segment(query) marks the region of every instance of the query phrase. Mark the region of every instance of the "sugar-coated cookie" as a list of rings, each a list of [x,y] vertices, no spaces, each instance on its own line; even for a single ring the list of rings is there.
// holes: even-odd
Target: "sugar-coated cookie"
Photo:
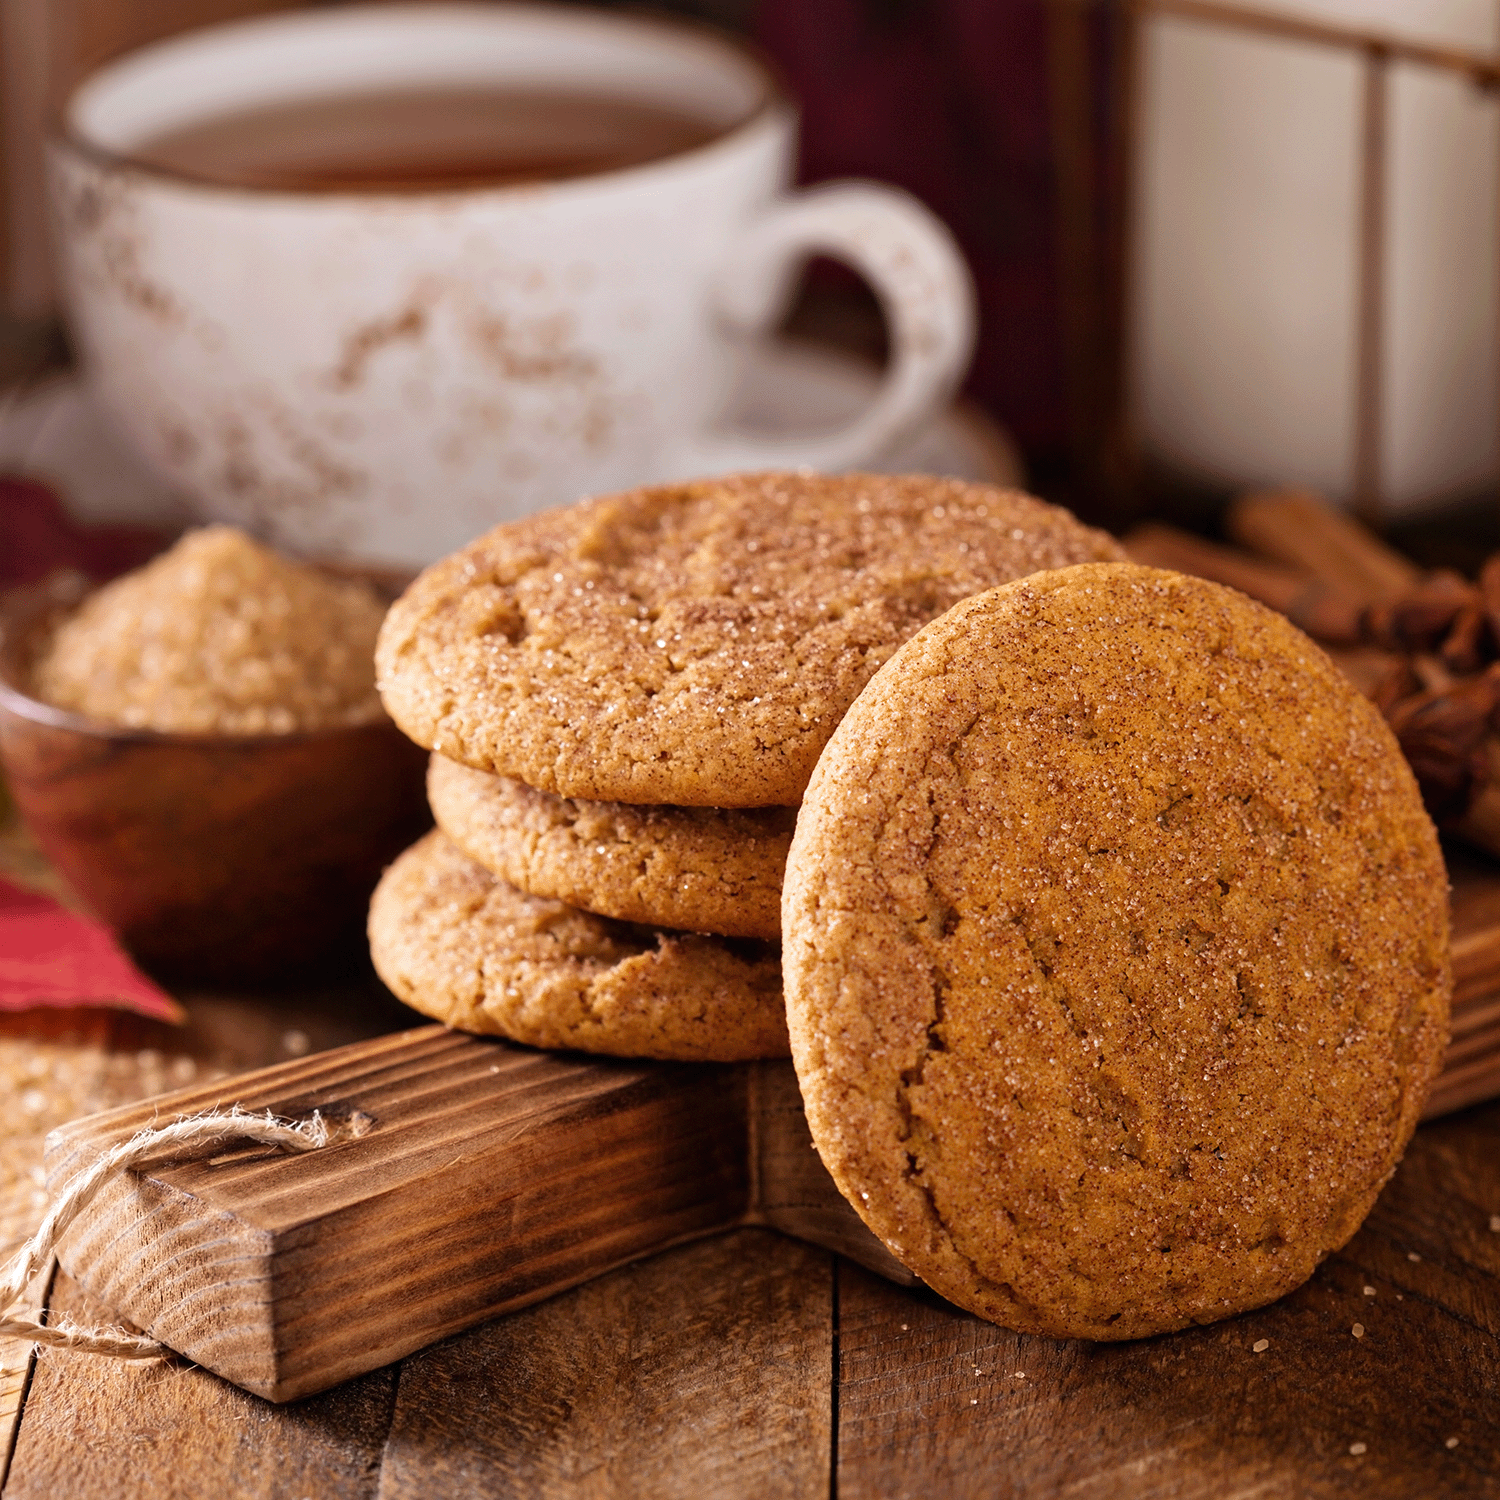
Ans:
[[[1044,1335],[1126,1339],[1219,1319],[1280,1297],[1354,1233],[1411,1137],[1445,1044],[1449,991],[1446,870],[1412,776],[1379,712],[1285,619],[1223,586],[1117,563],[1043,573],[963,601],[908,642],[875,676],[831,738],[803,801],[783,895],[784,972],[793,1054],[817,1148],[846,1196],[899,1258],[945,1297],[997,1323]]]
[[[560,903],[523,894],[475,864],[436,829],[400,856],[387,871],[373,897],[369,921],[370,951],[378,974],[402,1001],[458,1030],[499,1035],[540,1047],[688,1061],[731,1061],[786,1054],[787,1046],[777,950],[774,945],[656,931],[603,918]]]
[[[827,737],[866,682],[902,641],[964,596],[1037,570],[1124,556],[1110,537],[1027,495],[990,486],[919,476],[770,473],[643,488],[504,524],[424,572],[387,615],[377,650],[377,674],[385,705],[405,733],[430,750],[568,798],[709,807],[796,806]]]
[[[796,808],[734,809],[683,808],[568,799],[434,755],[427,772],[429,801],[438,825],[468,856],[518,889],[622,920],[689,931],[779,941],[781,878],[796,816]]]

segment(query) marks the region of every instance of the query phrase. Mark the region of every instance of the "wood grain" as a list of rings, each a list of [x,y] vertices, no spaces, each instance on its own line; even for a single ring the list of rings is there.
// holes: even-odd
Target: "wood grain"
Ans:
[[[22,1021],[14,1015],[0,1015],[0,1096],[6,1100],[0,1142],[0,1256],[8,1257],[33,1231],[45,1210],[47,1196],[42,1184],[43,1137],[49,1128],[85,1112],[96,1111],[131,1088],[132,1080],[111,1080],[104,1049],[112,1023],[110,1013],[60,1010],[27,1019],[25,1039],[20,1038]],[[26,1339],[0,1339],[0,1488],[12,1453],[31,1377],[35,1347]],[[52,1269],[35,1279],[18,1306],[32,1315],[46,1307]]]
[[[13,1453],[21,1416],[31,1380],[37,1347],[27,1339],[7,1338],[0,1341],[0,1490],[3,1487]],[[34,1317],[46,1307],[56,1267],[55,1260],[50,1262],[46,1273],[37,1277],[33,1284],[14,1306],[15,1312]]]
[[[763,1225],[832,1250],[900,1285],[917,1285],[917,1280],[866,1227],[851,1205],[838,1192],[813,1145],[796,1076],[789,1062],[750,1064],[748,1105],[750,1168],[753,1181],[753,1200],[743,1222]]]
[[[337,1051],[67,1126],[49,1138],[48,1168],[54,1182],[150,1122],[230,1105],[302,1119],[317,1109],[348,1124],[344,1139],[296,1159],[254,1150],[116,1180],[64,1240],[59,1259],[99,1297],[173,1348],[271,1400],[290,1400],[386,1362],[487,1317],[541,1299],[637,1256],[735,1223],[750,1204],[742,1072],[631,1065],[534,1052],[432,1026]]]
[[[380,1500],[428,1500],[433,1494],[659,1500],[673,1496],[753,1496],[763,1500],[825,1495],[830,1479],[831,1255],[759,1230],[746,1230],[659,1256],[405,1360],[379,1490]]]
[[[1454,979],[1451,1037],[1441,1073],[1430,1093],[1423,1118],[1433,1119],[1494,1097],[1500,1090],[1500,878],[1493,862],[1451,844],[1444,848],[1451,889],[1451,951]]]
[[[383,1369],[291,1407],[277,1408],[183,1363],[126,1364],[97,1356],[50,1351],[39,1357],[5,1492],[6,1500],[197,1500],[230,1495],[247,1500],[364,1500],[374,1494],[393,1402],[397,1372]],[[53,1311],[90,1323],[108,1317],[108,1312],[62,1274],[52,1301]]]
[[[1364,1229],[1302,1289],[1272,1306],[1224,1324],[1122,1346],[1033,1339],[980,1323],[927,1295],[904,1294],[853,1268],[839,1269],[839,1494],[842,1500],[876,1496],[1095,1497],[1170,1495],[1176,1500],[1225,1500],[1225,1496],[1397,1497],[1500,1494],[1500,1233],[1490,1232],[1489,1216],[1500,1204],[1500,1106],[1423,1129]]]
[[[734,1233],[667,1252],[470,1331],[325,1395],[275,1408],[187,1365],[121,1367],[87,1356],[45,1355],[26,1398],[7,1495],[77,1497],[356,1497],[647,1494],[662,1500],[723,1494],[1153,1497],[1500,1496],[1496,1292],[1500,1236],[1487,1227],[1500,1208],[1500,1104],[1423,1127],[1360,1236],[1287,1304],[1217,1328],[1113,1349],[1025,1340],[960,1313],[924,1291],[903,1291],[840,1262],[835,1289],[827,1255],[758,1230]],[[18,1078],[6,1109],[13,1130],[28,1086],[58,1103],[169,1085],[188,1069],[242,1068],[391,1026],[401,1009],[353,982],[344,991],[255,996],[187,995],[191,1025],[177,1030],[121,1016],[0,1016],[0,1063]],[[1469,880],[1454,858],[1455,929],[1497,921],[1500,880],[1477,856]],[[89,1322],[106,1314],[60,1276],[52,1309]],[[829,1425],[837,1410],[838,1462],[830,1465]],[[1482,1000],[1482,967],[1461,968]]]

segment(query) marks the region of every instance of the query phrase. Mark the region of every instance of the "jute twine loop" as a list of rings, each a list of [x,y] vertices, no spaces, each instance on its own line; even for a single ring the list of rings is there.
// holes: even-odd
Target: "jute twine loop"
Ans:
[[[186,1118],[161,1127],[145,1130],[105,1152],[94,1164],[69,1179],[33,1237],[11,1258],[0,1284],[0,1337],[17,1337],[37,1343],[132,1360],[157,1358],[171,1351],[157,1341],[118,1330],[88,1330],[65,1323],[47,1326],[31,1315],[11,1311],[33,1278],[46,1268],[63,1233],[115,1174],[169,1160],[186,1162],[213,1156],[230,1144],[259,1143],[301,1153],[327,1145],[331,1131],[316,1112],[308,1122],[292,1124],[270,1115],[255,1115],[236,1109]]]

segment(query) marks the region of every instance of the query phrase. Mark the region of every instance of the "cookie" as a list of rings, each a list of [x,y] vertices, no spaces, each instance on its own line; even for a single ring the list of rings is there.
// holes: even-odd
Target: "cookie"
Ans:
[[[371,957],[382,980],[405,1003],[455,1029],[503,1036],[538,1047],[686,1061],[730,1061],[785,1055],[787,1044],[777,948],[767,944],[657,931],[600,917],[555,901],[524,895],[470,860],[440,832],[434,830],[400,856],[386,872],[372,899],[369,922]]]
[[[1016,492],[941,478],[771,473],[644,488],[507,523],[426,570],[389,612],[377,647],[377,673],[386,708],[409,737],[449,757],[569,798],[712,807],[795,806],[827,737],[866,682],[902,641],[964,596],[1040,569],[1123,556],[1114,542],[1061,510]]]
[[[472,769],[434,754],[428,770],[428,798],[438,825],[465,854],[520,890],[625,921],[703,933],[779,941],[781,879],[796,817],[796,808],[734,809],[659,807],[564,798],[536,790],[516,780]]]
[[[944,1297],[1022,1332],[1100,1339],[1134,1338],[1229,1316],[1287,1293],[1353,1234],[1402,1154],[1445,1046],[1449,992],[1446,870],[1412,776],[1379,712],[1285,619],[1223,586],[1128,564],[1083,566],[1034,576],[963,602],[907,643],[871,682],[827,746],[802,807],[783,890],[784,972],[793,1054],[816,1146],[846,1196],[891,1250]]]

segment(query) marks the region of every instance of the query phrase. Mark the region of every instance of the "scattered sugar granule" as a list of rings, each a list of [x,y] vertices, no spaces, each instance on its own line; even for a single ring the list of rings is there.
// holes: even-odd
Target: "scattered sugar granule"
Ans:
[[[1024,1371],[1016,1371],[1014,1378],[1021,1379],[1026,1378]]]
[[[1420,1254],[1414,1251],[1408,1253],[1407,1257],[1410,1262],[1419,1262],[1421,1258]]]
[[[1363,1288],[1363,1294],[1367,1297],[1373,1297],[1377,1295],[1376,1288],[1366,1284]]]
[[[1354,1338],[1359,1339],[1363,1338],[1365,1333],[1365,1329],[1363,1325],[1356,1322],[1352,1327],[1351,1331]]]
[[[1252,1346],[1253,1352],[1258,1353],[1265,1352],[1269,1347],[1269,1340],[1264,1338],[1255,1342]]]
[[[1491,1214],[1489,1222],[1489,1227],[1492,1232],[1500,1232],[1500,1214]]]
[[[378,721],[383,713],[374,683],[373,650],[385,608],[370,587],[282,558],[231,526],[215,525],[192,531],[156,560],[94,592],[57,630],[33,669],[33,688],[47,703],[109,723],[166,732],[244,735],[277,734]]]
[[[1367,1450],[1367,1445],[1363,1442],[1354,1442],[1349,1445],[1349,1453],[1354,1456],[1358,1456],[1364,1454]]]
[[[1449,1437],[1445,1443],[1445,1447],[1451,1450],[1455,1448],[1459,1445],[1459,1439],[1456,1437]]]

